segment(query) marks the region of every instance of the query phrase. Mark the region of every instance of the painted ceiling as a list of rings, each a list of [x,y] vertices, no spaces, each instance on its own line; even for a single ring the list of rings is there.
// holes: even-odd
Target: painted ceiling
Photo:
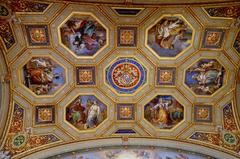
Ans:
[[[223,158],[228,159],[240,158],[240,135],[239,126],[240,104],[240,3],[236,1],[224,0],[209,0],[189,1],[161,1],[124,0],[112,1],[107,0],[97,1],[55,1],[45,0],[39,1],[9,0],[0,3],[0,123],[0,159],[17,158],[35,159],[40,158],[93,158],[107,158],[111,159],[130,158],[148,159],[152,158],[163,159]]]

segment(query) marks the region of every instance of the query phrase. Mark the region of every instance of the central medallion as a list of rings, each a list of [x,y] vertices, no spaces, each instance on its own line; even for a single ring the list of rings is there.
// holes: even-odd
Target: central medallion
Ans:
[[[146,69],[139,63],[133,58],[120,58],[107,68],[106,73],[106,79],[108,84],[112,87],[119,93],[124,94],[128,94],[133,93],[141,86],[145,83],[146,79]]]

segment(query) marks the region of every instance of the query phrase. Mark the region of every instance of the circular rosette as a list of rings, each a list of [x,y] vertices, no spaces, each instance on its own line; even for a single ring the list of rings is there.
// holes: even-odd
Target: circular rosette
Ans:
[[[225,131],[227,132],[224,131],[222,135],[222,139],[224,142],[224,144],[230,146],[237,145],[238,141],[238,138],[236,134],[231,132]]]
[[[22,134],[21,134],[14,136],[12,139],[12,148],[16,149],[20,149],[19,148],[24,146],[25,145],[27,140],[26,135]]]
[[[128,94],[133,93],[141,86],[145,83],[146,79],[146,69],[139,63],[134,59],[132,58],[120,58],[110,66],[107,69],[107,73],[106,71],[107,76],[106,76],[108,84],[112,86],[118,93],[124,94]]]

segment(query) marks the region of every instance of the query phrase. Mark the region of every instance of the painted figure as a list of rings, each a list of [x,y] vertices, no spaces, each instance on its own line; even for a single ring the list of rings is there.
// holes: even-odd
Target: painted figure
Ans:
[[[78,56],[91,56],[95,54],[99,49],[105,45],[106,41],[106,30],[95,20],[92,17],[88,16],[82,16],[80,17],[73,17],[62,26],[60,30],[61,30],[61,36],[63,44],[64,44],[72,51]]]
[[[155,120],[154,118],[153,121],[160,124],[167,125],[169,122],[169,113],[168,108],[171,104],[173,102],[169,101],[165,101],[165,103],[162,98],[159,98],[159,101],[153,108],[155,111],[158,110],[158,113],[154,113],[158,115]]]
[[[23,69],[24,77],[25,77],[24,84],[36,94],[39,95],[47,95],[52,94],[61,86],[65,83],[64,75],[65,75],[64,69],[56,63],[49,58],[45,57],[36,57],[34,58],[33,58],[25,65]]]
[[[188,86],[197,94],[202,95],[210,95],[212,94],[218,89],[222,86],[224,73],[224,68],[215,60],[213,60],[203,59],[187,70],[186,78],[185,81]]]
[[[89,128],[96,127],[97,123],[99,123],[101,119],[100,118],[100,107],[98,106],[96,101],[94,101],[92,106],[90,108],[88,112],[88,116],[86,124],[86,127]]]
[[[192,31],[188,25],[181,19],[177,17],[165,17],[162,19],[148,31],[148,45],[159,55],[165,57],[173,57],[175,56],[190,45],[191,35],[192,37]]]

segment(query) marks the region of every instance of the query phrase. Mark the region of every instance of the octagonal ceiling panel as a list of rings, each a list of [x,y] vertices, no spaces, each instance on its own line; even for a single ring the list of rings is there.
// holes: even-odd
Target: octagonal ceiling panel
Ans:
[[[159,95],[155,97],[152,100],[144,106],[144,118],[149,122],[155,127],[158,129],[170,129],[174,128],[177,124],[183,120],[184,114],[184,108],[175,98],[170,95]]]
[[[140,87],[146,83],[146,77],[147,73],[145,68],[137,61],[133,58],[126,58],[122,57],[124,58],[120,58],[115,61],[106,69],[106,83],[116,91],[117,93],[122,94],[131,94],[136,92]]]
[[[80,95],[66,107],[66,121],[67,121],[72,125],[79,130],[84,130],[91,129],[95,128],[104,121],[107,117],[107,106],[93,95]]]
[[[117,102],[119,101],[124,103],[129,102],[135,103],[143,94],[149,91],[153,88],[154,82],[154,77],[148,74],[155,74],[155,69],[153,64],[142,56],[141,53],[134,49],[120,49],[115,51],[109,56],[101,63],[97,67],[98,72],[97,73],[98,78],[97,83],[100,89],[106,93],[106,95]]]
[[[61,41],[62,45],[66,47],[74,56],[79,57],[92,57],[94,56],[103,49],[106,45],[106,31],[105,26],[99,22],[90,14],[78,13],[80,14],[74,14],[63,23],[64,24],[60,26]]]
[[[140,27],[140,35],[146,35],[139,39],[139,44],[144,53],[146,53],[151,59],[155,63],[159,65],[178,65],[182,61],[189,56],[194,53],[199,46],[200,42],[199,36],[201,35],[200,31],[202,26],[198,22],[191,13],[190,11],[185,8],[178,7],[173,9],[162,8],[158,10],[152,17],[145,21]]]
[[[113,26],[109,20],[100,12],[99,12],[97,8],[93,6],[79,5],[73,5],[69,4],[61,13],[50,25],[51,30],[53,38],[54,47],[73,63],[78,64],[91,64],[99,62],[113,47],[114,40]]]
[[[195,63],[190,67],[186,70],[185,75],[185,84],[197,95],[210,95],[214,94],[217,90],[221,88],[224,82],[225,73],[225,69],[224,68],[217,60],[213,59],[201,59]]]
[[[111,125],[113,121],[114,117],[114,103],[104,94],[96,88],[75,88],[62,100],[59,102],[57,116],[60,118],[57,118],[57,123],[63,128],[65,132],[71,132],[70,136],[75,139],[83,139],[102,135]]]
[[[192,119],[192,104],[178,91],[174,88],[161,88],[153,90],[142,98],[137,104],[137,119],[141,125],[148,132],[156,136],[167,137],[172,137],[178,134],[188,128],[189,124]]]
[[[73,74],[73,67],[66,61],[60,56],[51,50],[47,49],[36,49],[32,50],[26,50],[23,55],[19,57],[17,61],[12,65],[12,67],[14,74],[13,78],[15,79],[13,83],[15,90],[19,93],[25,96],[33,103],[50,103],[60,98],[73,86],[73,82],[72,78]]]
[[[200,51],[190,59],[186,61],[178,68],[177,67],[178,75],[179,79],[176,84],[179,89],[185,94],[188,99],[195,103],[199,103],[203,102],[206,103],[210,103],[215,102],[227,93],[229,89],[233,89],[235,75],[228,73],[235,72],[234,65],[227,59],[223,52],[219,51]]]
[[[167,15],[165,16],[163,15],[156,23],[147,30],[147,47],[158,56],[161,57],[175,57],[179,55],[180,53],[185,51],[189,48],[192,43],[193,33],[193,28],[180,16],[171,16]]]
[[[66,80],[66,70],[52,59],[48,57],[33,57],[23,66],[22,71],[22,77],[21,81],[23,81],[23,84],[33,92],[37,95],[51,95],[55,94],[58,89],[59,89],[65,84]]]

